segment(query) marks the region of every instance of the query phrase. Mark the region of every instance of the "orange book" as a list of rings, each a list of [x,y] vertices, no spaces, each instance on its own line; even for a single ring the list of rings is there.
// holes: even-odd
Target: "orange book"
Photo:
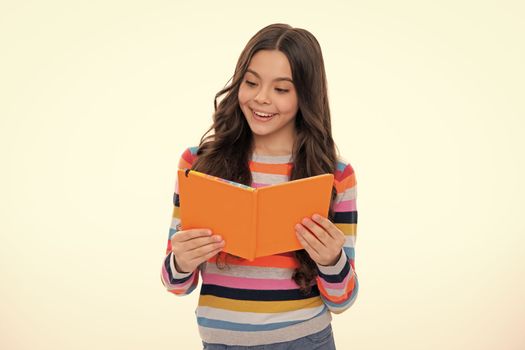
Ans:
[[[334,176],[329,173],[258,188],[254,188],[192,170],[178,169],[178,175],[180,206],[180,217],[183,230],[195,228],[210,228],[213,234],[221,235],[226,242],[223,251],[252,261],[257,257],[304,249],[296,237],[294,226],[305,217],[310,217],[315,213],[327,216],[330,202]]]

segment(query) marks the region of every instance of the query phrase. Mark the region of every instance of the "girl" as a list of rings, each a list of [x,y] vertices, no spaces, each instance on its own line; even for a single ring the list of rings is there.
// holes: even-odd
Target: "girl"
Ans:
[[[205,349],[336,349],[331,327],[332,313],[341,313],[354,304],[358,291],[358,281],[354,264],[354,249],[357,221],[355,176],[352,166],[337,155],[332,135],[324,64],[319,43],[309,31],[284,24],[273,24],[262,29],[251,38],[239,57],[231,84],[215,95],[213,124],[201,139],[199,146],[187,148],[179,160],[179,168],[188,168],[254,187],[266,186],[330,172],[335,175],[329,217],[317,215],[305,218],[295,226],[297,238],[305,249],[261,258],[250,261],[221,252],[226,242],[206,228],[180,230],[179,203],[177,183],[175,187],[173,217],[160,278],[169,292],[179,296],[190,294],[197,286],[200,272],[202,283],[196,315],[200,335]],[[217,109],[217,98],[225,94]]]

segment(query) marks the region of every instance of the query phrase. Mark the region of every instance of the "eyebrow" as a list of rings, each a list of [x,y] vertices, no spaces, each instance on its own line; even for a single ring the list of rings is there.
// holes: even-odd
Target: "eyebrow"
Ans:
[[[293,80],[291,78],[285,77],[279,77],[277,78],[276,78],[272,81],[288,81],[292,83],[293,83]],[[247,72],[251,72],[253,74],[258,78],[260,79],[261,78],[259,74],[256,72],[250,69],[247,69]]]

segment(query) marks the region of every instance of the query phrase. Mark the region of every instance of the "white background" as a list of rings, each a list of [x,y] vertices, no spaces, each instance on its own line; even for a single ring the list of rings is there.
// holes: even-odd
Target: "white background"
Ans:
[[[200,349],[200,342],[194,313],[199,290],[181,299],[165,291],[159,277],[171,218],[173,188],[179,156],[186,147],[196,145],[211,123],[214,96],[232,76],[237,58],[250,37],[269,23],[282,22],[311,31],[321,44],[327,70],[334,136],[342,155],[354,166],[357,180],[359,221],[355,263],[360,282],[359,298],[349,310],[334,316],[333,327],[338,349],[525,349],[523,330],[525,312],[524,205],[524,38],[524,4],[519,1],[270,1],[260,2],[118,1],[0,1],[0,279],[0,348],[7,349]]]

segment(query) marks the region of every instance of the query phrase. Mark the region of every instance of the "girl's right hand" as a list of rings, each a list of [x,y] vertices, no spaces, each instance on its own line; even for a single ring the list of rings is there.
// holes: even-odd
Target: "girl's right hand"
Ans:
[[[175,266],[179,273],[188,273],[194,271],[202,262],[206,261],[218,253],[224,247],[225,243],[221,236],[217,235],[212,235],[211,230],[205,229],[191,229],[187,230],[181,230],[174,234],[171,240],[172,251],[175,258]]]

